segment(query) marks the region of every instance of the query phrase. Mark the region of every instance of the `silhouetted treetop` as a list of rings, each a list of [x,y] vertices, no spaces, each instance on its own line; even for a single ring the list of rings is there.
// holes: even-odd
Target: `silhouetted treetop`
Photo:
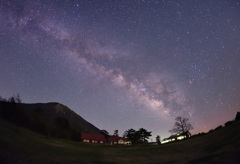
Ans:
[[[240,120],[240,112],[237,112],[235,119],[235,121]]]
[[[114,130],[114,134],[112,135],[116,136],[120,136],[118,134],[118,130]]]
[[[127,138],[133,142],[135,144],[141,143],[141,144],[149,142],[146,140],[149,139],[150,136],[152,136],[151,133],[153,132],[148,132],[146,129],[142,128],[141,128],[137,131],[133,129],[129,129],[124,132],[123,137]]]
[[[0,95],[0,101],[3,101],[13,103],[22,103],[22,99],[21,99],[19,94],[17,94],[19,93],[15,94],[9,98],[8,99],[4,98],[3,99]]]
[[[109,132],[108,131],[103,129],[102,131],[101,129],[101,133],[106,136],[109,136]]]
[[[189,123],[189,119],[184,117],[178,116],[178,118],[177,116],[175,120],[176,120],[174,127],[172,127],[174,128],[168,131],[171,133],[183,133],[193,129],[192,125]]]

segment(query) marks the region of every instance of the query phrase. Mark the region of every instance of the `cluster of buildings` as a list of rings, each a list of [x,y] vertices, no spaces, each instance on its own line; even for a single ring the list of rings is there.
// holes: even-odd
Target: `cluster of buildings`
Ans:
[[[109,136],[107,139],[104,135],[100,134],[95,134],[85,133],[81,133],[81,138],[82,142],[87,143],[105,144],[107,143],[113,145],[131,145],[132,143],[131,141],[125,138],[116,136]]]
[[[191,133],[188,131],[185,132],[180,134],[178,134],[180,133],[176,134],[169,136],[171,137],[165,138],[161,141],[161,145],[162,144],[174,141],[185,139],[191,137]]]
[[[95,134],[85,133],[81,133],[81,138],[82,142],[87,143],[103,144],[107,144],[107,143],[111,145],[132,145],[132,142],[129,140],[125,138],[116,136],[110,136],[107,138],[102,134]],[[180,134],[178,134],[180,133],[172,135],[169,137],[168,138],[164,138],[161,142],[161,144],[167,143],[184,139],[191,137],[191,133],[188,131]]]

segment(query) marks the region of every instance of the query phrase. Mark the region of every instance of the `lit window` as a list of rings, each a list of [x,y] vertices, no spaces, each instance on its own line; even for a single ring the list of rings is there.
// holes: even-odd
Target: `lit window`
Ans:
[[[119,140],[119,144],[123,144],[125,142],[123,140]]]
[[[180,136],[176,139],[180,140],[184,139],[184,136]]]
[[[168,143],[170,141],[168,140],[164,140],[160,143],[165,144],[163,143]]]

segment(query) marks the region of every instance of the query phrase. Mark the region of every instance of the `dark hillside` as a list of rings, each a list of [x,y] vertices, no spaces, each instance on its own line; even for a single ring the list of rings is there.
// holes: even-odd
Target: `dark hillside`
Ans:
[[[50,135],[56,135],[62,137],[68,138],[71,136],[68,136],[69,132],[76,138],[80,137],[80,132],[94,133],[99,134],[100,130],[93,125],[88,122],[69,108],[68,107],[58,103],[52,103],[22,104],[18,103],[0,102],[0,113],[1,117],[11,122],[16,124],[18,126],[23,126],[32,130]]]

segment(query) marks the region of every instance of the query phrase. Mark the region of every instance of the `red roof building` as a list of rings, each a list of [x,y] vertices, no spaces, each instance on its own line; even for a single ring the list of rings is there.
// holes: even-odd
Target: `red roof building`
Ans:
[[[100,134],[95,134],[85,133],[81,133],[81,136],[82,142],[89,143],[98,143],[102,144],[106,143],[106,139],[104,135]]]
[[[118,144],[116,145],[131,145],[132,144],[131,141],[125,138],[120,137],[116,136],[112,136],[108,138],[108,141],[111,145],[115,144],[114,145]]]

